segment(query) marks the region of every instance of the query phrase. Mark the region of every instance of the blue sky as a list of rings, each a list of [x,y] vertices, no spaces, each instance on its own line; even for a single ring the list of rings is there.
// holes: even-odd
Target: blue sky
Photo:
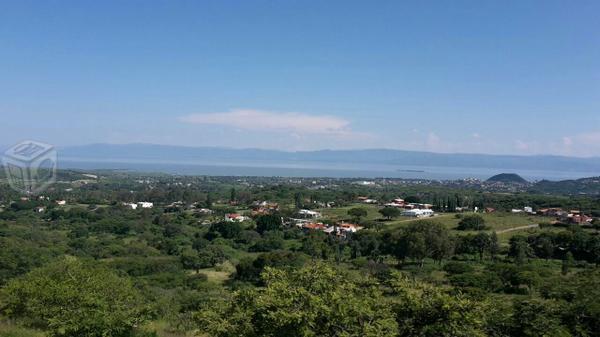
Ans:
[[[139,142],[182,145],[273,148],[285,150],[368,148],[390,148],[450,152],[535,154],[544,153],[600,157],[600,1],[112,1],[0,1],[0,144],[8,145],[27,138],[59,145]]]

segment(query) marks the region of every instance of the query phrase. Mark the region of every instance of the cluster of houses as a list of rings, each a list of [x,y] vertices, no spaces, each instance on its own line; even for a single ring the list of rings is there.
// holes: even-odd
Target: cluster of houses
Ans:
[[[584,224],[593,222],[593,217],[589,216],[578,210],[570,210],[566,211],[561,208],[547,208],[541,209],[534,211],[532,207],[527,206],[522,209],[512,209],[511,212],[514,213],[524,213],[532,215],[538,215],[552,217],[556,218],[556,221],[559,222],[569,224]]]
[[[385,207],[393,207],[397,208],[402,209],[402,216],[415,217],[429,217],[434,215],[434,211],[432,210],[433,206],[432,204],[418,203],[408,203],[404,200],[400,198],[396,198],[389,203],[384,204]]]
[[[299,222],[295,225],[302,229],[307,231],[314,230],[321,231],[327,234],[332,235],[336,235],[340,237],[346,237],[350,234],[355,233],[364,227],[354,224],[342,222],[334,225],[329,225],[319,222]]]
[[[329,225],[316,220],[322,217],[321,213],[313,210],[302,209],[298,211],[296,218],[289,219],[290,223],[304,230],[308,231],[313,230],[322,231],[327,234],[336,235],[340,237],[345,237],[349,234],[357,232],[363,228],[359,225],[343,222],[333,225]]]
[[[46,211],[46,207],[44,206],[37,206],[33,208],[33,211],[37,213],[42,213]],[[58,199],[53,202],[58,206],[64,206],[67,204],[66,200]],[[38,196],[37,199],[39,201],[49,201],[50,199],[49,197],[45,196]],[[20,201],[29,201],[32,200],[28,197],[22,197],[21,196]],[[4,208],[4,206],[1,206],[0,208]]]
[[[594,219],[590,216],[589,216],[578,210],[572,210],[566,211],[560,208],[545,208],[537,211],[537,214],[547,216],[555,217],[558,221],[563,223],[578,224],[582,224],[591,223]]]
[[[224,220],[228,222],[241,222],[249,220],[250,218],[240,214],[236,213],[227,213],[229,214],[225,214]]]
[[[252,205],[252,215],[254,216],[267,214],[271,214],[279,210],[279,204],[274,202],[262,201],[255,201]]]

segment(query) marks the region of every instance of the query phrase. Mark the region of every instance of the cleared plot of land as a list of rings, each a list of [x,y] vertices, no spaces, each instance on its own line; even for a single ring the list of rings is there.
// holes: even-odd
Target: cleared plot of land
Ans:
[[[537,225],[541,223],[552,221],[552,218],[533,215],[504,212],[496,212],[494,213],[478,214],[484,218],[488,233],[495,231],[498,235],[501,244],[507,244],[510,238],[515,235],[522,234],[527,234],[547,230],[552,231],[558,229],[550,228],[540,229]],[[361,220],[365,221],[383,220],[381,215],[378,211],[382,208],[380,206],[356,203],[345,207],[322,209],[319,210],[324,217],[335,221],[342,220],[349,220],[352,218],[346,213],[352,208],[361,207],[367,210],[367,216]],[[457,213],[442,213],[427,219],[439,222],[458,235],[463,235],[477,233],[476,231],[461,231],[456,229],[461,219],[457,217]],[[386,228],[400,228],[420,219],[410,218],[401,216],[392,220],[383,222]],[[462,217],[473,213],[461,213]]]
[[[478,214],[484,218],[486,227],[490,230],[498,231],[535,224],[539,224],[541,222],[548,222],[551,218],[532,215],[497,212],[498,213]],[[451,216],[453,217],[441,217],[437,219],[449,229],[455,229],[458,225],[461,219]],[[463,213],[463,216],[469,215],[471,213]],[[460,231],[463,232],[470,232],[468,231]]]
[[[231,272],[229,271],[219,271],[214,269],[216,268],[205,268],[207,269],[202,269],[198,272],[207,276],[207,281],[210,282],[218,284],[222,284],[230,278]]]
[[[381,214],[377,211],[382,208],[375,205],[357,203],[349,206],[334,208],[326,208],[317,210],[322,214],[324,218],[330,219],[335,221],[344,220],[349,220],[352,218],[348,214],[348,210],[358,207],[366,209],[368,214],[363,220],[376,220],[382,218]]]
[[[491,230],[498,231],[550,221],[552,218],[525,214],[517,214],[505,212],[497,212],[495,213],[479,214],[484,218],[486,225]],[[336,208],[322,209],[319,210],[325,218],[333,220],[347,220],[351,218],[347,213],[351,208],[360,207],[366,209],[368,214],[363,220],[381,220],[382,216],[378,211],[382,208],[376,205],[358,204],[354,204],[349,206]],[[460,220],[454,213],[442,213],[430,218],[440,222],[445,225],[448,229],[456,229]],[[416,219],[401,216],[390,221],[386,221],[386,225],[393,226],[400,226]],[[473,213],[462,213],[463,217]]]

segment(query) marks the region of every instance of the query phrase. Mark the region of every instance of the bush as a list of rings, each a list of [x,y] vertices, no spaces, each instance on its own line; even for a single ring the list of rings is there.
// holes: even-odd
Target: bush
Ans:
[[[208,280],[208,278],[206,274],[200,273],[195,273],[197,274],[192,274],[187,276],[185,280],[185,284],[188,288],[193,289],[197,289],[204,283]]]
[[[483,230],[486,228],[485,225],[485,221],[483,217],[479,215],[475,214],[471,215],[468,215],[463,217],[463,218],[459,223],[457,229],[460,230]]]
[[[109,336],[118,337],[130,336],[135,328],[147,318],[140,295],[128,279],[121,278],[111,271],[101,267],[89,265],[73,258],[68,258],[34,270],[21,278],[11,280],[1,292],[2,314],[22,322],[27,326],[40,328],[48,330],[50,336],[74,337],[78,336],[101,337]]]
[[[448,263],[442,268],[448,273],[451,274],[461,274],[469,272],[472,272],[474,269],[470,264],[462,262],[453,261]]]

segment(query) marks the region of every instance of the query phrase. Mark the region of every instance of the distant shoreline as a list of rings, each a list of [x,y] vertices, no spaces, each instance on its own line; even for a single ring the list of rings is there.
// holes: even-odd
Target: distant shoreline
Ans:
[[[520,170],[500,168],[431,167],[426,167],[410,169],[399,169],[388,166],[354,164],[342,163],[318,163],[307,163],[303,166],[298,163],[287,166],[283,163],[266,162],[262,163],[255,161],[251,163],[229,163],[221,162],[212,164],[208,163],[192,163],[154,162],[150,160],[142,161],[112,161],[80,160],[73,158],[63,159],[59,158],[59,168],[66,169],[112,169],[189,175],[228,176],[297,177],[362,178],[382,178],[440,180],[458,180],[472,178],[484,180],[503,172],[515,172],[529,181],[549,180],[556,181],[584,178],[594,175],[588,172],[568,172],[541,170]]]

